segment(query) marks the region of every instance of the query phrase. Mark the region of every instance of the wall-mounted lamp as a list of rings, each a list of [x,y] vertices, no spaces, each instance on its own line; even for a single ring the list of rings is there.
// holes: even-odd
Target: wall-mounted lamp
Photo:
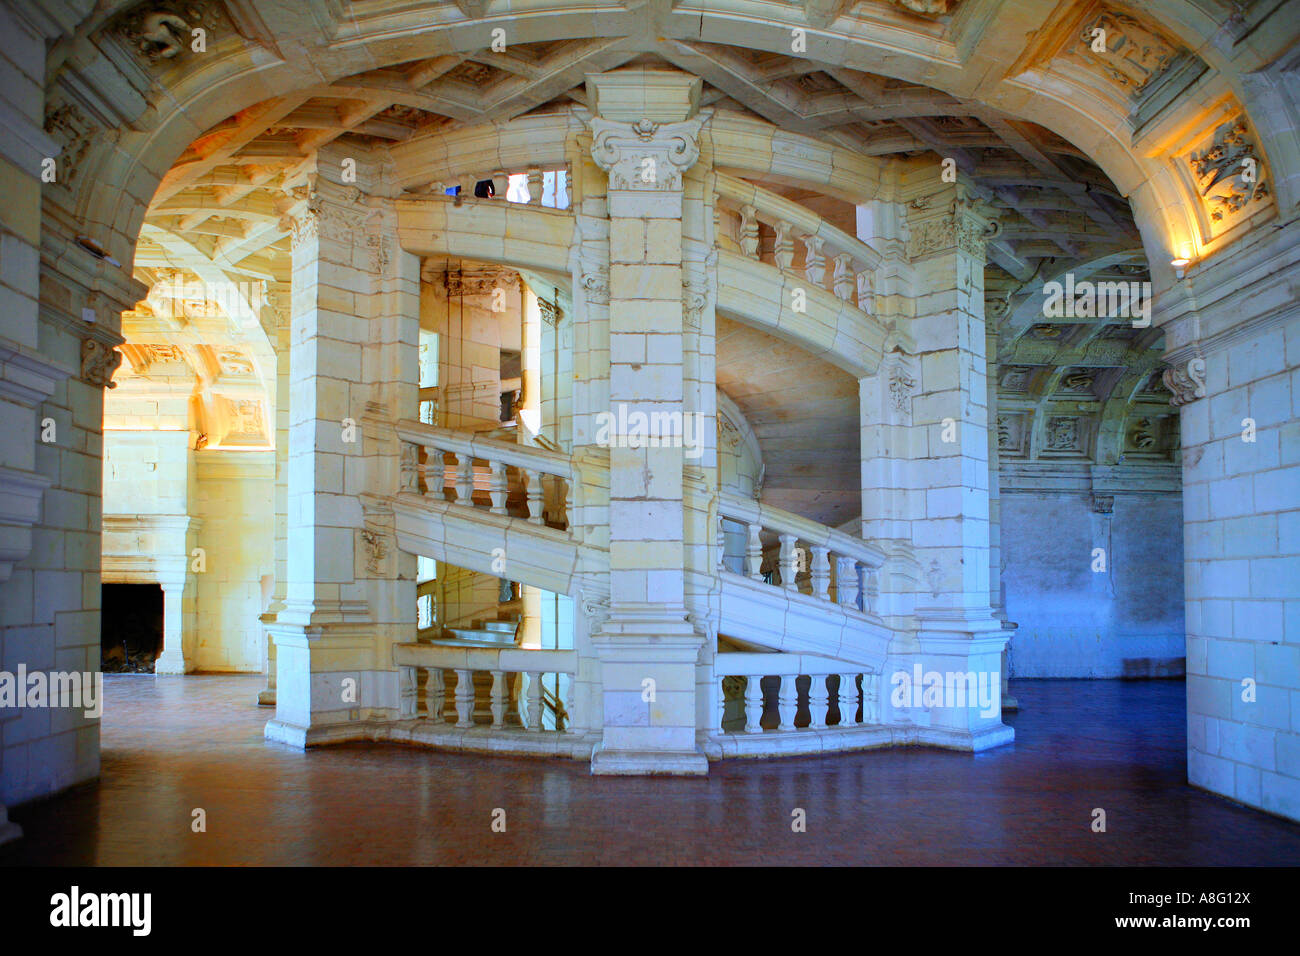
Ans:
[[[1180,258],[1171,261],[1171,265],[1174,269],[1177,278],[1181,280],[1185,277],[1185,272],[1186,268],[1190,263],[1190,259],[1186,258]]]

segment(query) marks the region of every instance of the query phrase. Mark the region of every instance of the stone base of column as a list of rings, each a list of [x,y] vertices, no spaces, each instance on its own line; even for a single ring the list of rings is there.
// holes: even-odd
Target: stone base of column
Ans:
[[[591,775],[632,776],[667,775],[682,776],[702,776],[708,774],[708,760],[702,751],[692,754],[666,752],[661,750],[635,751],[611,751],[597,750],[592,756]]]
[[[23,834],[22,829],[17,824],[12,822],[8,819],[7,808],[2,804],[0,804],[0,845],[21,838]]]
[[[1009,635],[988,608],[930,608],[917,610],[918,631],[913,642],[891,653],[880,691],[883,723],[904,732],[916,744],[976,752],[1013,742],[1015,729],[1002,724],[1002,653]]]
[[[154,675],[181,675],[191,672],[194,668],[184,657],[180,651],[165,651],[155,660]]]
[[[1008,642],[1001,655],[1002,678],[1002,706],[1003,712],[1017,712],[1020,708],[1018,701],[1009,691],[1009,678],[1007,660],[1007,653],[1009,649],[1009,642],[1011,637],[1018,628],[1018,624],[1008,621],[1003,618],[1002,627],[1007,634]]]
[[[267,684],[265,688],[260,691],[257,697],[257,705],[262,706],[274,706],[276,702],[276,661],[274,653],[274,638],[269,626],[275,624],[279,614],[284,608],[283,602],[274,602],[271,609],[259,617],[262,624],[263,638],[268,643],[268,659]]]
[[[592,647],[601,664],[603,695],[603,734],[591,762],[592,775],[707,775],[708,761],[696,741],[696,667],[704,639],[686,620],[684,608],[680,616],[620,618],[617,614],[602,624],[598,633],[592,636]]]
[[[949,728],[916,728],[912,733],[909,743],[913,745],[930,746],[966,752],[976,753],[1013,743],[1015,738],[1014,728],[1001,724],[979,730],[957,730]]]
[[[398,670],[376,670],[374,658],[380,626],[349,622],[306,626],[281,620],[267,627],[275,639],[277,671],[274,688],[267,688],[275,696],[276,716],[265,725],[265,739],[301,748],[351,740],[373,739],[376,728],[398,718]]]

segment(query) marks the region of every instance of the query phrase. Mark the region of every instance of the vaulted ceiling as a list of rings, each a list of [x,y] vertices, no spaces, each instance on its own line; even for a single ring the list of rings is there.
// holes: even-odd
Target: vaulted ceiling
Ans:
[[[1005,363],[1051,370],[1034,388],[1085,365],[1076,352],[1108,334],[1098,320],[1074,320],[1079,329],[1032,342],[1055,344],[1061,354],[1037,355],[1032,363],[1017,358],[1036,324],[1033,312],[1044,281],[1071,271],[1080,278],[1116,275],[1139,282],[1147,278],[1144,255],[1128,201],[1083,150],[1041,126],[927,86],[821,62],[805,53],[787,55],[697,40],[612,36],[594,39],[556,40],[413,58],[325,83],[281,92],[222,121],[197,138],[167,173],[150,207],[136,258],[137,275],[150,284],[180,269],[202,275],[281,283],[289,280],[289,187],[302,181],[318,150],[330,142],[380,148],[423,134],[586,105],[585,74],[649,63],[689,71],[704,78],[702,106],[756,115],[781,127],[872,156],[931,156],[936,163],[949,159],[973,181],[977,195],[998,212],[1002,233],[989,244],[985,283],[989,322],[999,332],[998,353]],[[1188,54],[1154,28],[1128,18],[1114,57],[1093,66],[1104,77],[1098,94],[1129,96],[1137,112],[1159,77],[1187,62]],[[853,10],[904,24],[921,36],[942,36],[956,3],[939,0],[820,5],[807,0],[809,21]],[[1156,368],[1158,331],[1135,336],[1120,361]],[[1040,61],[1085,60],[1089,54],[1062,40],[1054,50],[1034,52]],[[781,419],[781,410],[749,404],[745,414]],[[1076,29],[1090,16],[1116,16],[1099,5],[1085,5]],[[1025,393],[1009,389],[1003,396],[1013,406],[1025,402]],[[1094,374],[1092,382],[1119,385],[1120,377]],[[825,206],[821,196],[793,196],[813,206]],[[1055,386],[1050,387],[1041,412],[1050,411]],[[1100,409],[1115,396],[1093,395]],[[719,379],[735,372],[720,361]]]

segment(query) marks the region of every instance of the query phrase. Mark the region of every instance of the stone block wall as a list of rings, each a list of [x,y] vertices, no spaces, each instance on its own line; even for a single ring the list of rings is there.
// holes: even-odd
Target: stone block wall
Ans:
[[[1205,350],[1205,397],[1183,407],[1185,553],[1188,674],[1189,782],[1293,819],[1300,816],[1300,602],[1297,598],[1300,563],[1300,319],[1293,318]]]
[[[1012,677],[1047,678],[1179,677],[1184,671],[1183,572],[1180,497],[1176,494],[1114,493],[1111,513],[1100,513],[1091,493],[1003,488],[1001,502],[1002,579],[1007,617],[1018,625],[1010,645],[1009,668]]]

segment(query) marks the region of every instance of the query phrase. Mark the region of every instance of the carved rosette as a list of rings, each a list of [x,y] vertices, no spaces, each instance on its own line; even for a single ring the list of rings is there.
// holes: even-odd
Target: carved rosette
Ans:
[[[609,174],[610,190],[653,192],[673,192],[681,189],[681,174],[695,163],[699,156],[697,137],[702,123],[701,117],[677,123],[660,124],[644,119],[631,124],[595,118],[592,122],[593,140],[591,150],[594,161]]]

